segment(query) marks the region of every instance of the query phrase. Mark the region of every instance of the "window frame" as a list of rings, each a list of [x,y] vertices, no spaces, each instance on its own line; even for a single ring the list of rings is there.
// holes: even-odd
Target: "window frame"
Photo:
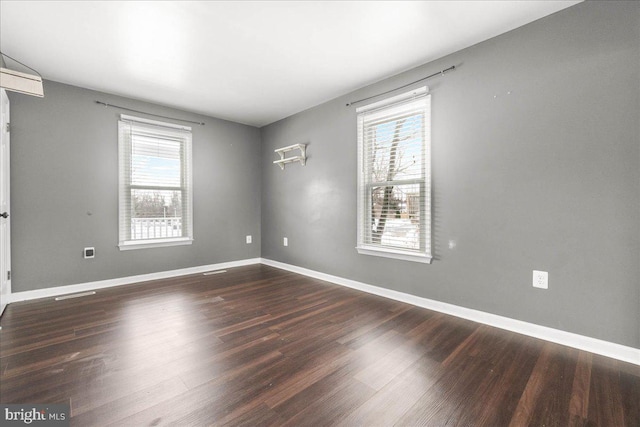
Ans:
[[[424,86],[356,109],[357,119],[358,168],[357,179],[357,244],[356,249],[359,254],[383,257],[415,262],[428,263],[432,262],[431,194],[431,99],[428,87]],[[374,125],[365,123],[368,115],[369,122],[374,121],[376,115],[384,116],[384,112],[399,108],[405,103],[409,103],[424,98],[424,107],[419,109],[424,113],[424,123],[422,145],[423,162],[422,167],[422,174],[421,178],[400,179],[384,182],[378,182],[370,179],[373,163],[369,156],[371,151],[368,145],[366,128]],[[371,215],[373,208],[372,203],[372,192],[374,187],[387,186],[392,183],[396,185],[409,184],[419,185],[424,196],[419,204],[420,210],[419,235],[420,248],[416,250],[385,246],[371,242]],[[399,119],[395,116],[389,123]],[[382,121],[376,125],[386,122]]]
[[[118,226],[119,250],[128,250],[174,246],[193,244],[193,196],[192,173],[192,131],[191,127],[121,114],[118,123],[119,200],[118,204],[119,214]],[[131,165],[133,145],[132,132],[127,133],[125,128],[130,126],[132,130],[136,126],[143,127],[148,132],[153,131],[161,138],[169,138],[180,142],[181,160],[180,165],[181,183],[180,187],[175,187],[159,185],[132,185],[132,169]],[[167,191],[179,189],[181,193],[182,207],[182,236],[147,239],[131,239],[131,216],[133,207],[124,200],[131,200],[131,192],[135,189],[147,189]],[[181,134],[180,138],[175,137],[177,131]]]

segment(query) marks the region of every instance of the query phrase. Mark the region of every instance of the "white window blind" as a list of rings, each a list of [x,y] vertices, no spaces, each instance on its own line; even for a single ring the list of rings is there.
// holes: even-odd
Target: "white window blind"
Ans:
[[[191,145],[192,139],[190,127],[182,126],[129,116],[122,114],[118,125],[119,131],[119,246],[121,250],[146,247],[167,246],[181,244],[190,244],[193,239],[192,208]]]
[[[430,174],[430,96],[425,87],[357,109],[358,137],[358,253],[389,257],[422,262],[431,262],[431,212],[430,199],[431,189]]]

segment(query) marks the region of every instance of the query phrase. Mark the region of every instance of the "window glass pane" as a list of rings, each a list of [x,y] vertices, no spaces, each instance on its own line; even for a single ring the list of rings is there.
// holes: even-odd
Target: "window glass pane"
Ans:
[[[371,196],[369,224],[369,244],[406,249],[417,250],[421,249],[420,238],[420,198],[421,184],[410,184],[406,185],[384,186],[371,186]]]
[[[171,124],[122,115],[118,124],[119,146],[119,248],[123,250],[179,244],[190,244],[193,237],[191,154],[192,137],[190,128]]]
[[[365,128],[370,168],[370,181],[375,182],[384,182],[396,180],[415,179],[422,178],[424,171],[424,152],[423,148],[424,114],[415,114],[410,116],[370,126]]]
[[[180,187],[181,183],[181,143],[178,141],[164,140],[135,135],[132,138],[131,181],[132,185],[149,186]]]
[[[420,262],[431,262],[430,162],[429,158],[430,142],[430,96],[427,88],[423,87],[357,109],[358,118],[358,253],[382,256]]]
[[[182,191],[160,190],[131,189],[131,204],[132,208],[131,221],[131,240],[175,237],[183,237],[182,227],[183,223],[182,195]]]

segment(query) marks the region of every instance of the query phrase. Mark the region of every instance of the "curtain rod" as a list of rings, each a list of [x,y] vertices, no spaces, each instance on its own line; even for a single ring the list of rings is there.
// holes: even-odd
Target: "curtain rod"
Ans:
[[[95,103],[103,105],[106,107],[118,108],[124,110],[143,114],[161,118],[172,120],[185,122],[204,126],[205,124],[204,122],[200,122],[183,119],[170,117],[151,113],[146,112],[128,108],[115,105],[96,100]]]
[[[409,86],[427,79],[440,75],[444,75],[446,72],[454,70],[456,68],[455,65],[450,67],[415,81],[393,89],[374,95],[355,101],[346,104],[347,107],[352,105],[358,103],[395,91]]]

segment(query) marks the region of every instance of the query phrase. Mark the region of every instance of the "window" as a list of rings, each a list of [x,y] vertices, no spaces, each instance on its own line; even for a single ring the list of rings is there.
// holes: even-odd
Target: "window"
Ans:
[[[151,247],[191,244],[193,239],[192,230],[191,137],[191,128],[172,124],[122,115],[118,125],[119,131],[119,249],[124,250]]]
[[[369,105],[357,109],[358,135],[358,236],[357,249],[359,253],[429,263],[431,259],[430,154],[430,96],[426,87]]]

